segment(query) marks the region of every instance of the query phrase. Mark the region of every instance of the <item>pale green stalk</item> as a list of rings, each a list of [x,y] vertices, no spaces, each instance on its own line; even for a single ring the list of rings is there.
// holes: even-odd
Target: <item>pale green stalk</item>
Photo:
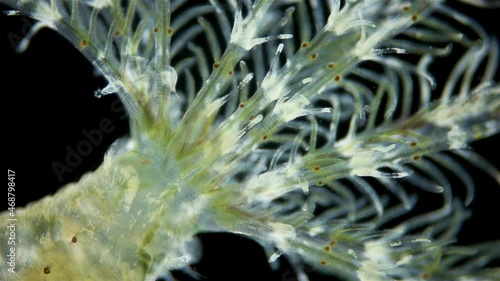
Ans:
[[[267,249],[271,263],[282,255],[294,266],[300,280],[308,280],[302,266],[307,262],[323,272],[350,280],[493,280],[500,276],[500,269],[486,266],[500,255],[499,240],[469,247],[452,246],[458,230],[470,212],[465,208],[474,198],[474,182],[460,163],[449,156],[449,151],[463,156],[500,182],[498,169],[467,148],[471,142],[500,132],[500,88],[497,78],[499,44],[476,23],[439,0],[308,1],[262,0],[251,1],[85,0],[0,0],[62,34],[79,49],[110,83],[100,94],[117,93],[129,113],[131,135],[113,144],[100,168],[53,195],[18,211],[18,238],[16,274],[3,270],[5,255],[0,256],[3,280],[151,280],[171,270],[184,268],[198,259],[200,249],[194,238],[197,233],[217,231],[235,233],[255,239]],[[443,195],[443,207],[429,213],[417,214],[402,222],[396,218],[413,211],[418,198],[401,182]],[[465,50],[446,81],[435,81],[428,69],[431,62],[450,53],[452,44]],[[455,197],[443,169],[453,172],[464,184],[468,193],[463,203]],[[6,234],[0,237],[0,250],[7,252]],[[496,1],[477,1],[478,6],[493,7]],[[442,92],[435,91],[436,84],[443,84]],[[0,216],[3,224],[8,216],[7,211]]]

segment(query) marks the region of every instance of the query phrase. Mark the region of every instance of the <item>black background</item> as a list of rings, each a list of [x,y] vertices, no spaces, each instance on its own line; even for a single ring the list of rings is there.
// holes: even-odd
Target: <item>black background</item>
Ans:
[[[16,171],[16,203],[21,206],[55,192],[61,185],[77,180],[85,172],[95,169],[101,162],[105,151],[114,140],[128,133],[127,119],[123,119],[123,113],[112,109],[117,97],[112,95],[97,99],[92,92],[107,85],[103,79],[95,76],[91,65],[74,47],[52,31],[44,29],[35,36],[26,52],[22,54],[16,54],[11,40],[26,33],[33,21],[22,17],[8,17],[0,14],[0,65],[2,73],[0,79],[1,102],[4,116],[2,137],[4,146],[2,159],[7,168]],[[277,271],[272,271],[267,264],[263,250],[254,242],[240,236],[227,234],[200,234],[204,247],[203,259],[192,267],[207,280],[296,280],[286,261],[282,261],[282,267]],[[500,193],[499,186],[485,174],[472,170],[477,186],[476,199],[471,205],[474,215],[464,226],[458,241],[463,244],[499,239],[498,221]],[[70,173],[64,173],[60,182],[51,166],[54,161],[65,163],[66,146],[75,148],[83,138],[82,129],[88,131],[99,128],[99,122],[104,118],[109,118],[114,126],[113,132],[105,134],[101,144],[93,146],[90,154],[82,158],[82,162]],[[499,167],[499,135],[474,143],[471,147]],[[465,8],[492,33],[500,35],[498,21],[500,10],[486,11],[473,8]],[[330,279],[319,274],[311,273],[311,280]],[[178,271],[175,275],[179,280],[192,280]],[[7,208],[7,204],[0,204],[1,211]],[[0,10],[4,10],[5,6],[0,5]]]

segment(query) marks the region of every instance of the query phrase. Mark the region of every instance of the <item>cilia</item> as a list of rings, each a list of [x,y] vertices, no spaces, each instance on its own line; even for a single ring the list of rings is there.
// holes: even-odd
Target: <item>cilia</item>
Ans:
[[[252,238],[265,248],[271,265],[285,258],[294,269],[298,280],[308,280],[305,265],[343,280],[500,280],[500,268],[493,266],[500,255],[500,240],[465,246],[455,243],[458,230],[471,213],[466,207],[474,198],[474,181],[462,164],[469,162],[500,183],[499,169],[470,149],[469,143],[500,132],[500,88],[498,80],[499,43],[492,37],[477,22],[452,7],[455,1],[429,0],[215,0],[203,1],[171,0],[0,0],[13,9],[4,14],[28,16],[38,20],[18,47],[21,52],[38,29],[49,27],[65,37],[89,60],[109,84],[97,94],[116,94],[127,109],[131,134],[116,141],[107,152],[100,167],[51,195],[16,211],[15,270],[7,270],[9,247],[8,210],[0,214],[3,233],[0,237],[1,280],[152,280],[195,263],[200,250],[195,235],[205,232],[229,232]],[[453,52],[462,53],[442,82],[434,78],[433,65]],[[418,212],[427,194],[439,194],[443,204],[434,210]],[[488,10],[500,6],[497,0],[461,0]],[[450,173],[462,182],[462,189],[449,182]],[[455,190],[467,191],[465,196],[453,196]]]

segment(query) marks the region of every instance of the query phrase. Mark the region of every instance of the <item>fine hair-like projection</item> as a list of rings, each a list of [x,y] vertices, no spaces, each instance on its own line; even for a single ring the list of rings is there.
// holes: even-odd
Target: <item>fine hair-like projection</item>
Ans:
[[[499,13],[499,1],[387,0],[201,0],[0,0],[4,22],[15,18],[24,28],[6,36],[12,48],[29,58],[38,37],[61,35],[71,51],[89,61],[59,58],[62,66],[50,80],[57,87],[40,86],[42,99],[63,88],[68,113],[85,116],[90,122],[75,131],[75,137],[63,144],[45,170],[59,187],[54,193],[21,207],[16,199],[0,214],[1,227],[0,246],[0,280],[156,280],[225,279],[203,266],[205,249],[230,254],[215,262],[230,263],[245,251],[229,245],[224,239],[208,244],[212,233],[239,234],[263,246],[270,274],[276,280],[315,280],[324,278],[344,280],[500,280],[500,239],[498,231],[470,240],[463,238],[475,231],[473,222],[483,206],[494,211],[497,193],[483,191],[500,187],[498,157],[489,149],[497,143],[500,129],[500,104],[498,28],[484,25],[481,15]],[[25,175],[8,168],[9,198],[29,188],[18,184]],[[231,280],[266,279],[270,276],[240,274]],[[47,46],[47,53],[64,43],[60,37]],[[107,116],[97,116],[100,107],[109,107]],[[91,101],[92,107],[79,102],[80,95]],[[40,67],[40,73],[51,72],[50,67]],[[88,166],[87,157],[100,163]],[[99,78],[92,78],[91,64]],[[56,32],[41,34],[47,28]],[[40,116],[50,116],[49,109]]]

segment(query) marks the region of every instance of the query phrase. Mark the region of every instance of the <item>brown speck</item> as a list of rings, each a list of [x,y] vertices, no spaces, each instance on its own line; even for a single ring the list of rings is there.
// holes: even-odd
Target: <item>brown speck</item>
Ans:
[[[323,186],[325,183],[324,182],[320,180],[319,182],[318,180],[317,184],[316,182],[317,186]]]
[[[50,272],[50,267],[48,266],[47,265],[44,269],[44,274],[49,274]]]
[[[410,6],[406,5],[403,7],[403,11],[408,11],[410,8]]]
[[[213,66],[213,68],[217,68],[215,69],[219,68],[220,65],[218,63],[214,63]]]
[[[413,14],[411,18],[412,20],[414,22],[418,20],[418,14],[414,14],[414,16]]]
[[[233,71],[229,71],[228,75],[229,74],[231,77],[233,75]]]
[[[327,265],[326,261],[320,261],[320,265],[322,266],[326,266]]]
[[[413,160],[415,161],[419,161],[421,158],[422,157],[418,155],[414,155],[416,156],[413,156]]]
[[[333,63],[329,63],[327,66],[328,69],[333,69],[335,66],[335,64]]]
[[[321,168],[318,166],[314,166],[316,167],[313,167],[314,172],[315,171],[319,171]]]
[[[337,82],[341,80],[341,76],[340,75],[336,75],[334,78],[334,82],[335,81]]]
[[[338,243],[337,242],[336,240],[332,240],[329,244],[332,248],[334,246]]]
[[[241,103],[239,105],[240,108],[244,108],[245,106],[245,104]]]
[[[424,272],[422,275],[422,277],[424,280],[428,280],[430,278],[430,274],[428,272]]]
[[[417,146],[417,142],[411,142],[410,145],[412,147],[416,147]]]
[[[305,48],[309,46],[309,43],[307,42],[303,42],[301,45],[302,48]]]
[[[315,52],[314,54],[311,55],[311,59],[314,60],[316,60],[318,56]]]
[[[170,36],[173,32],[173,29],[172,28],[168,28],[167,31],[167,32]]]
[[[265,140],[269,139],[268,138],[267,134],[266,136],[265,134],[262,139]]]
[[[72,243],[77,243],[77,237],[75,236],[73,236],[71,240]]]
[[[252,115],[252,116],[249,117],[249,119],[250,121],[254,119],[256,117]]]
[[[154,33],[157,33],[158,31],[158,27],[155,27],[153,30]]]
[[[117,37],[121,35],[120,31],[115,31],[114,35]]]
[[[84,48],[88,45],[88,44],[87,40],[83,39],[82,41],[81,39],[80,46]]]
[[[325,246],[324,249],[324,251],[329,252],[330,251],[330,247],[329,246]]]

